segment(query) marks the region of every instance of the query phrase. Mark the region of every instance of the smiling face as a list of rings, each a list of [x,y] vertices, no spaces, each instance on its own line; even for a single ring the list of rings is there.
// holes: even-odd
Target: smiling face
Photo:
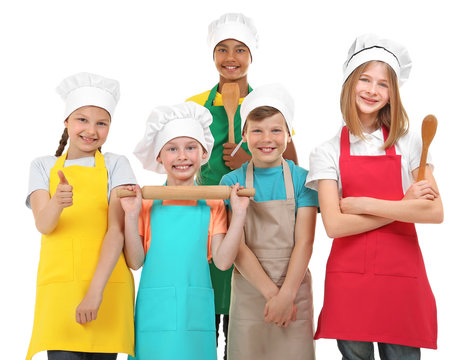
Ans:
[[[73,111],[64,122],[67,129],[70,141],[68,152],[68,159],[76,159],[78,158],[94,156],[97,149],[103,145],[107,138],[111,122],[109,113],[102,108],[94,106],[85,106]]]
[[[221,78],[228,81],[236,81],[246,77],[251,63],[251,56],[249,48],[242,42],[232,39],[226,39],[217,44],[214,50],[214,61]]]
[[[379,111],[390,101],[389,90],[389,82],[388,78],[387,65],[381,62],[376,61],[369,64],[360,75],[355,86],[355,101],[358,114],[363,128],[368,131],[372,130],[376,130],[376,123]]]
[[[279,111],[278,113],[260,120],[255,120],[247,119],[243,139],[248,143],[248,147],[252,154],[253,163],[256,167],[265,168],[280,166],[282,159],[282,155],[286,149],[287,143],[291,141],[284,116]]]
[[[207,152],[204,152],[202,145],[198,141],[193,138],[187,137],[177,137],[166,143],[161,150],[156,160],[163,165],[167,173],[167,181],[168,185],[194,185],[194,177],[201,165],[203,159],[207,158]]]

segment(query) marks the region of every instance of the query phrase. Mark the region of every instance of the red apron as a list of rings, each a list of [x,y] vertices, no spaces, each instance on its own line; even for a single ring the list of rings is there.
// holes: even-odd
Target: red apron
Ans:
[[[437,349],[437,321],[435,300],[429,284],[414,224],[396,221],[380,228],[360,234],[334,239],[326,270],[324,304],[320,314],[315,338],[329,338],[345,340],[378,342]],[[386,150],[386,155],[378,156],[351,156],[348,129],[344,127],[341,134],[340,155],[340,179],[342,183],[343,197],[370,197],[389,200],[399,200],[403,198],[401,171],[401,156],[396,154],[394,145]],[[388,131],[383,127],[384,139]]]

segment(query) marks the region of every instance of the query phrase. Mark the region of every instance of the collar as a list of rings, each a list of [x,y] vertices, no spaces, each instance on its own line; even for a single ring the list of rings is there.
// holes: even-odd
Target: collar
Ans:
[[[384,143],[384,137],[383,133],[382,128],[378,128],[378,129],[371,133],[363,133],[363,134],[368,141],[373,138],[376,140],[381,141]],[[350,132],[349,133],[349,140],[351,144],[353,144],[363,140],[363,139],[359,137],[354,135]]]

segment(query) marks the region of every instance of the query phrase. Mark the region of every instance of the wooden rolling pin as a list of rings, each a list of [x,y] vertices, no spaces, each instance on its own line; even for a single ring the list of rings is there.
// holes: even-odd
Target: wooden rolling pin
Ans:
[[[228,141],[230,143],[235,143],[234,122],[234,117],[238,108],[240,95],[240,91],[239,87],[237,83],[225,83],[222,87],[221,92],[223,105],[227,115],[228,121],[229,136]]]
[[[436,133],[437,125],[437,118],[433,115],[428,115],[423,119],[422,126],[422,150],[421,157],[417,179],[417,181],[425,180],[425,172],[427,157],[428,149]]]
[[[230,199],[231,190],[230,186],[218,185],[220,186],[144,186],[142,189],[142,195],[144,199],[161,200],[188,200],[211,199]],[[255,194],[255,188],[246,188],[237,191],[237,196],[242,196],[253,197]],[[135,192],[124,189],[118,189],[117,193],[118,197],[132,197],[136,195]]]

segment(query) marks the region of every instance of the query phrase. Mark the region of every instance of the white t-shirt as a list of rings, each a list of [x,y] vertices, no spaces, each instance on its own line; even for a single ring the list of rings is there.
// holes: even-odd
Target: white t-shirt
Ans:
[[[318,191],[318,180],[323,179],[332,179],[338,182],[339,195],[342,196],[339,164],[341,128],[335,137],[312,150],[310,156],[310,167],[306,182],[306,186]],[[412,171],[419,167],[422,149],[422,141],[419,135],[410,131],[404,136],[399,139],[395,145],[396,154],[401,156],[402,185],[404,192],[411,186],[414,181],[412,175]],[[384,143],[384,139],[382,129],[381,128],[370,134],[364,134],[365,140],[362,139],[349,133],[350,149],[350,154],[356,156],[364,155],[373,156],[385,155],[385,150],[381,149]],[[427,158],[427,163],[431,166],[430,155]]]
[[[124,156],[111,153],[105,153],[104,156],[105,164],[108,174],[108,198],[109,200],[111,190],[117,186],[131,184],[136,184],[136,179],[130,165],[128,159]],[[49,181],[50,173],[58,158],[54,156],[43,156],[33,160],[31,164],[30,170],[28,192],[26,202],[26,206],[31,208],[30,201],[30,196],[33,191],[42,189],[49,192]],[[77,159],[65,161],[64,167],[75,165],[90,167],[95,166],[95,157],[86,157]]]

